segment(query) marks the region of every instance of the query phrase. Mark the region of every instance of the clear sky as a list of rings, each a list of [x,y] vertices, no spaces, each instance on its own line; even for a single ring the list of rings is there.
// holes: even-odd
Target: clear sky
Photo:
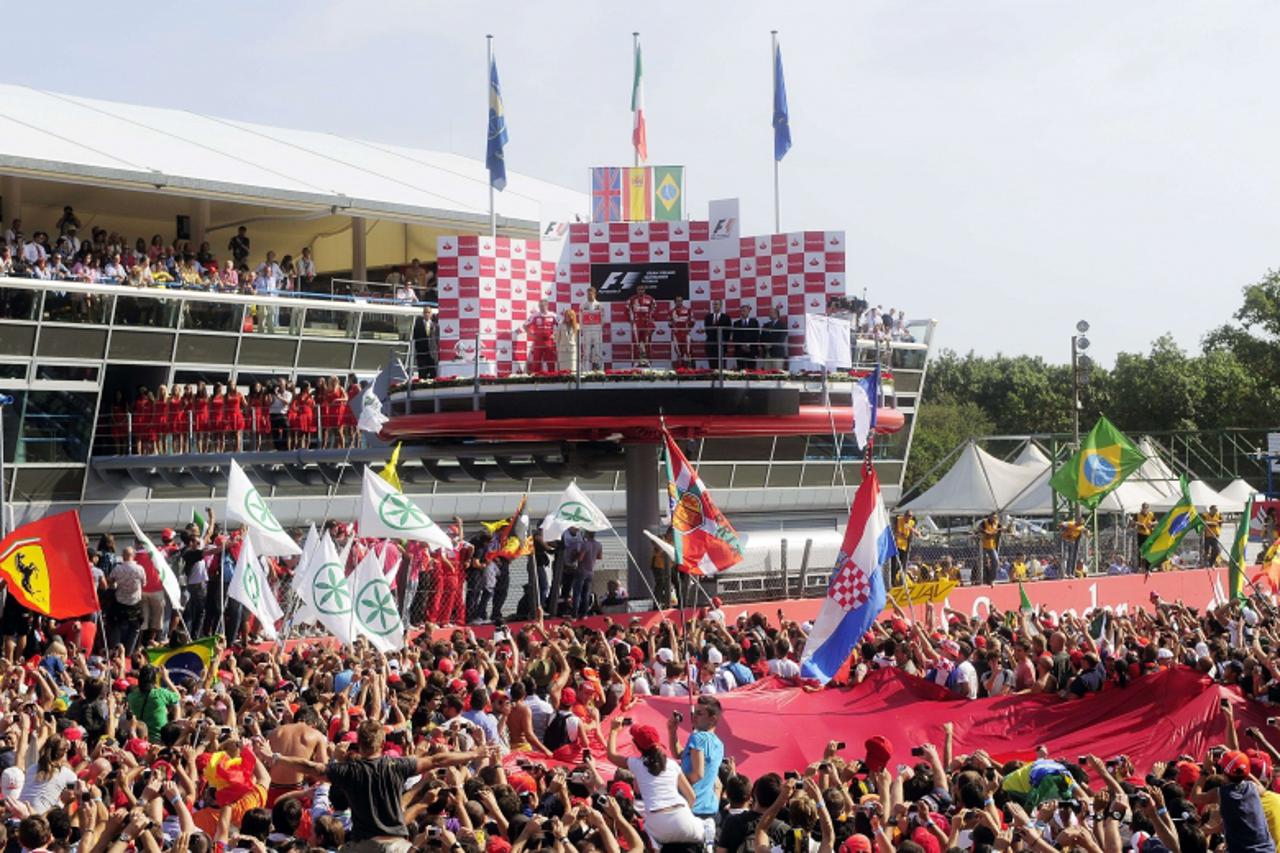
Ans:
[[[842,229],[848,232],[850,282],[877,303],[940,319],[940,344],[961,350],[1038,354],[1065,361],[1073,323],[1088,318],[1096,357],[1108,364],[1118,350],[1141,350],[1166,331],[1188,348],[1238,307],[1241,287],[1259,279],[1273,262],[1280,214],[1279,5],[1255,0],[1221,3],[1148,0],[1113,2],[930,0],[556,2],[429,2],[425,0],[244,0],[191,3],[65,1],[55,8],[25,2],[6,9],[4,80],[45,89],[410,144],[482,157],[486,122],[484,33],[495,34],[510,131],[508,168],[587,190],[587,166],[629,163],[631,31],[643,32],[651,162],[686,164],[688,201],[700,217],[709,198],[740,196],[746,234],[772,231],[769,29],[781,31],[794,146],[782,165],[783,229]]]

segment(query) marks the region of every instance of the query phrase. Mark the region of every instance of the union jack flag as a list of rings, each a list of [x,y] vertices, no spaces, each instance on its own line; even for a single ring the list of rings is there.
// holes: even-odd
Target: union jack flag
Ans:
[[[592,220],[599,222],[614,222],[622,220],[622,196],[621,169],[614,167],[593,167],[592,172],[592,197],[593,207]]]

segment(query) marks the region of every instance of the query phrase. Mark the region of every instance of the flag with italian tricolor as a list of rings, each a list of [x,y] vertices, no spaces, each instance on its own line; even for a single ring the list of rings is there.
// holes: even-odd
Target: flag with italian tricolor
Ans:
[[[637,163],[644,163],[647,159],[647,148],[646,127],[643,102],[642,54],[638,36],[634,48],[634,72],[631,108],[633,115],[633,125],[632,140]]]

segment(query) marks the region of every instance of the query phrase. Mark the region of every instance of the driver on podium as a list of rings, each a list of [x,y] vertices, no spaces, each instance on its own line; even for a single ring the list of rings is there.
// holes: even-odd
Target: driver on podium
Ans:
[[[627,302],[629,316],[636,348],[636,361],[641,366],[649,366],[649,348],[655,326],[656,300],[647,294],[647,288],[643,283],[637,286],[636,293]]]
[[[534,373],[549,373],[555,370],[556,360],[555,335],[557,324],[557,314],[548,307],[546,300],[539,300],[537,310],[529,316],[524,325],[530,343],[529,372]]]
[[[694,320],[692,311],[682,296],[676,296],[674,304],[670,312],[669,322],[674,350],[673,357],[675,367],[693,367],[690,346],[690,335]]]
[[[595,371],[602,370],[604,366],[603,326],[604,312],[602,305],[598,301],[596,288],[592,287],[587,290],[587,300],[578,313],[581,330],[581,350],[579,355],[587,369]]]

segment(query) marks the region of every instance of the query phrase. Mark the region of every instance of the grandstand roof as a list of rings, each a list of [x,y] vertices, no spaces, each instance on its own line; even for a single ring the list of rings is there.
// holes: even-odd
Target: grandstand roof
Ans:
[[[0,85],[0,173],[95,185],[303,209],[330,209],[339,214],[431,223],[488,223],[488,174],[483,162],[456,154],[361,140],[331,133],[286,129],[175,110],[103,101],[13,85]],[[524,228],[589,212],[586,194],[509,171],[506,191],[495,194],[499,222]]]

